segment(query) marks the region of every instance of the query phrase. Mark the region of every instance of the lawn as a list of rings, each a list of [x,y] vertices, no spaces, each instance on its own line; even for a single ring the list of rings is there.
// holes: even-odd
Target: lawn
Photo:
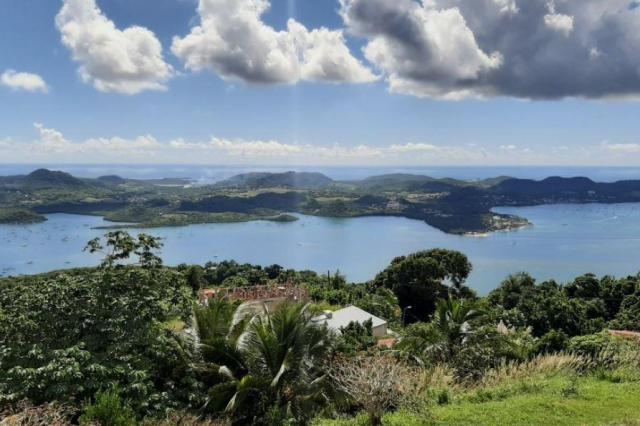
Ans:
[[[527,380],[528,382],[478,391],[469,391],[452,397],[453,402],[443,405],[434,405],[428,410],[429,416],[402,412],[387,415],[384,420],[384,424],[390,426],[452,425],[548,425],[581,425],[640,425],[640,381],[616,383],[591,377],[573,380],[567,376]],[[367,425],[367,420],[363,415],[358,418],[338,421],[320,421],[314,426],[336,426]]]

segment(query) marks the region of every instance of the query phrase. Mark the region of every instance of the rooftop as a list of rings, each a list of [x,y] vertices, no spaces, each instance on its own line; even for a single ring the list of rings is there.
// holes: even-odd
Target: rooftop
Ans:
[[[288,282],[287,284],[229,288],[214,288],[201,290],[199,295],[201,302],[205,303],[211,298],[221,295],[233,300],[240,300],[245,302],[265,300],[281,298],[285,298],[296,301],[305,301],[309,298],[307,290],[296,286]]]
[[[387,321],[377,317],[355,306],[349,306],[349,307],[330,313],[323,314],[314,318],[314,322],[319,323],[325,323],[330,329],[339,330],[344,327],[348,326],[352,322],[356,322],[361,324],[371,319],[373,328],[387,324]]]

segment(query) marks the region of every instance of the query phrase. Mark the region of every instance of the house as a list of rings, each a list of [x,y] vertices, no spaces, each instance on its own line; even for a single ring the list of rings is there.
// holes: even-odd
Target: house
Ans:
[[[199,296],[201,303],[206,304],[209,299],[219,296],[223,296],[233,300],[239,300],[245,302],[262,301],[274,299],[286,299],[297,302],[302,301],[307,301],[309,297],[308,290],[298,287],[291,283],[287,283],[280,285],[265,285],[245,287],[215,288],[204,289],[199,292]]]
[[[308,290],[298,287],[291,283],[280,285],[269,285],[245,287],[225,288],[216,288],[204,289],[199,292],[200,304],[207,305],[209,300],[216,297],[224,297],[236,301],[240,301],[245,304],[253,306],[257,313],[266,307],[271,310],[276,308],[286,301],[295,302],[306,302],[310,299]]]
[[[323,314],[313,318],[313,322],[319,324],[325,324],[329,328],[339,333],[342,328],[346,327],[353,322],[363,324],[368,320],[372,321],[372,333],[374,337],[381,337],[388,334],[388,325],[387,321],[377,317],[355,306],[349,306],[349,307],[333,312],[326,312]]]

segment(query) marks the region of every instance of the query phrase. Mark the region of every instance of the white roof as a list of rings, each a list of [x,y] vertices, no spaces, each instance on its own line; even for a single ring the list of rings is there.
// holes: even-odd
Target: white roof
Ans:
[[[349,306],[349,307],[333,312],[329,315],[325,314],[314,318],[314,322],[325,324],[331,329],[338,331],[342,328],[347,326],[352,322],[356,322],[362,324],[370,319],[372,322],[372,328],[387,324],[387,321],[377,317],[355,306]]]

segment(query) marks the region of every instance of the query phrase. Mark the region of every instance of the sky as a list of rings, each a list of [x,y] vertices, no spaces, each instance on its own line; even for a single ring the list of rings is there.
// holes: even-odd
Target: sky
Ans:
[[[640,159],[640,2],[629,0],[79,0],[2,0],[0,18],[0,163],[150,163],[232,165],[395,165],[418,166],[447,165],[557,165],[636,166]]]

